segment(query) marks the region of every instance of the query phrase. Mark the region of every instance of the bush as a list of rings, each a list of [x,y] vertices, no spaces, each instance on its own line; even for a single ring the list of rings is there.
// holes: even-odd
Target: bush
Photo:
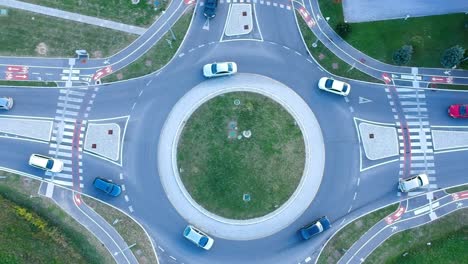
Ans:
[[[465,51],[465,49],[458,45],[455,46],[450,48],[444,51],[444,53],[441,59],[441,64],[446,68],[451,68],[459,64],[463,58]]]
[[[342,37],[343,39],[347,37],[350,32],[351,34],[351,25],[347,23],[341,22],[337,24],[335,28],[338,35]]]
[[[405,45],[393,53],[393,57],[392,58],[395,64],[399,65],[403,65],[408,63],[411,59],[413,51],[413,47],[410,45]]]

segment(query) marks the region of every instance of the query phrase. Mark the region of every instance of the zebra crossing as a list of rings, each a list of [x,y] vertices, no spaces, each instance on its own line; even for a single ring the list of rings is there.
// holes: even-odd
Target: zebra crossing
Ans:
[[[55,173],[48,171],[45,173],[54,183],[70,187],[76,187],[79,182],[79,188],[83,188],[82,179],[82,155],[83,143],[86,121],[81,121],[78,119],[87,90],[79,90],[61,89],[57,104],[56,117],[55,115],[51,141],[48,154],[64,161],[64,167],[63,171],[59,173]]]
[[[428,176],[430,184],[424,187],[419,190],[407,193],[408,196],[412,196],[427,192],[429,190],[437,189],[437,180],[434,162],[434,152],[430,125],[428,115],[425,91],[420,89],[408,88],[390,88],[386,87],[387,96],[390,100],[390,104],[392,108],[396,122],[398,136],[400,157],[400,165],[399,178],[405,178],[415,174],[426,173]],[[399,192],[396,194],[401,197],[402,193]],[[400,107],[396,108],[397,101]]]

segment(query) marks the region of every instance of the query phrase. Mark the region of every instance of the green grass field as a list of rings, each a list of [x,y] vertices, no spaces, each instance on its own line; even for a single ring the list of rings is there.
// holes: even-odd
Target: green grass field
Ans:
[[[113,226],[126,242],[128,246],[135,244],[131,249],[134,255],[140,263],[153,263],[157,264],[158,260],[155,255],[150,241],[149,241],[148,237],[142,228],[129,217],[121,212],[109,206],[94,199],[83,196],[82,197],[85,203],[103,217],[107,222]],[[117,223],[113,224],[116,219],[118,219]]]
[[[131,0],[49,0],[22,0],[22,1],[63,10],[71,12],[115,21],[127,24],[142,26],[149,26],[166,7],[169,1],[167,0],[158,0],[159,5],[157,10],[154,10],[154,1],[143,0],[139,3],[135,5],[131,3]]]
[[[446,192],[452,194],[450,193],[454,193],[468,190],[468,184],[467,184],[459,186],[447,189],[446,188]]]
[[[352,31],[345,40],[357,49],[370,56],[385,63],[394,64],[392,60],[392,54],[403,45],[408,44],[413,46],[414,52],[411,60],[407,66],[430,67],[437,67],[441,68],[440,59],[444,50],[458,44],[468,50],[468,28],[465,26],[468,21],[468,15],[462,14],[451,14],[446,15],[410,18],[406,20],[402,19],[360,23],[351,23]],[[319,0],[321,10],[324,17],[330,17],[329,24],[334,29],[337,23],[344,21],[343,16],[342,4],[332,0]],[[468,69],[468,61],[466,61],[458,68]]]
[[[0,176],[6,176],[0,180],[0,227],[0,263],[97,263],[115,263],[107,249],[87,230],[62,210],[50,199],[37,195],[39,181],[5,172],[0,172]]]
[[[0,86],[27,86],[46,87],[57,87],[57,84],[54,82],[50,82],[32,81],[12,81],[0,80]]]
[[[187,32],[193,13],[193,9],[189,9],[175,24],[172,29],[176,38],[174,41],[170,32],[167,32],[160,40],[160,41],[141,57],[123,69],[103,78],[103,82],[112,82],[120,80],[130,79],[148,74],[158,70],[167,64],[172,58],[181,44],[184,37]],[[171,45],[166,41],[171,40]]]
[[[320,42],[321,41],[317,42],[317,47],[314,48],[312,45],[317,39],[308,27],[300,15],[296,11],[296,15],[302,35],[307,46],[311,54],[318,63],[328,71],[336,75],[353,79],[365,81],[372,82],[382,83],[383,82],[370,76],[362,72],[357,69],[351,69],[351,66],[344,62],[335,55]],[[332,68],[334,63],[337,67],[336,69]]]
[[[91,57],[105,57],[114,54],[125,47],[138,37],[135,35],[94,26],[69,21],[14,9],[9,9],[9,14],[0,18],[0,56],[31,56],[54,57],[74,57],[76,49],[84,49],[88,51]]]
[[[461,209],[425,225],[398,233],[389,238],[381,245],[367,258],[365,263],[413,264],[426,263],[435,263],[454,264],[467,263],[468,255],[467,251],[468,247],[468,209]]]
[[[243,92],[236,92],[219,96],[205,103],[197,109],[186,123],[179,142],[177,159],[181,178],[186,188],[193,198],[206,209],[221,216],[234,219],[246,219],[262,216],[274,210],[283,204],[295,190],[302,176],[305,162],[305,148],[302,133],[292,117],[282,106],[268,98],[258,94]],[[252,134],[251,138],[238,139],[237,136],[245,130],[250,130]],[[243,194],[249,194],[251,199],[248,203],[243,200]],[[233,104],[236,99],[240,100],[240,105]],[[237,123],[230,128],[230,122]]]
[[[399,204],[394,204],[381,209],[364,216],[350,223],[342,229],[336,234],[331,239],[323,250],[319,258],[317,263],[323,264],[332,263],[337,263],[338,261],[351,246],[363,235],[373,226],[378,222],[396,210]]]

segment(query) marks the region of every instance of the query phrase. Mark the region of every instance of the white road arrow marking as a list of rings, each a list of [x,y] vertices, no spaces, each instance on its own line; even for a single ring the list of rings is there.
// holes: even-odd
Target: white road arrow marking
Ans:
[[[359,97],[359,104],[369,103],[373,101],[371,100],[363,97]]]
[[[455,205],[457,205],[457,208],[459,208],[463,206],[463,203],[461,202],[459,202]]]
[[[449,70],[443,72],[445,73],[443,74],[450,75],[451,71]]]
[[[203,26],[202,29],[205,30],[209,31],[209,23],[210,19],[208,18],[207,17],[206,21]]]
[[[393,232],[397,229],[397,226],[392,226],[391,229],[392,233]]]

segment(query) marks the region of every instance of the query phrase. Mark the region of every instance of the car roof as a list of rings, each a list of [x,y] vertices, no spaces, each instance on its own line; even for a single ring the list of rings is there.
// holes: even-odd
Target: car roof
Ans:
[[[33,154],[31,157],[32,163],[36,164],[34,165],[40,166],[46,168],[49,160],[47,157],[37,154]]]
[[[197,229],[192,226],[188,225],[184,231],[184,235],[191,240],[196,242],[198,243],[202,237],[203,235]]]

